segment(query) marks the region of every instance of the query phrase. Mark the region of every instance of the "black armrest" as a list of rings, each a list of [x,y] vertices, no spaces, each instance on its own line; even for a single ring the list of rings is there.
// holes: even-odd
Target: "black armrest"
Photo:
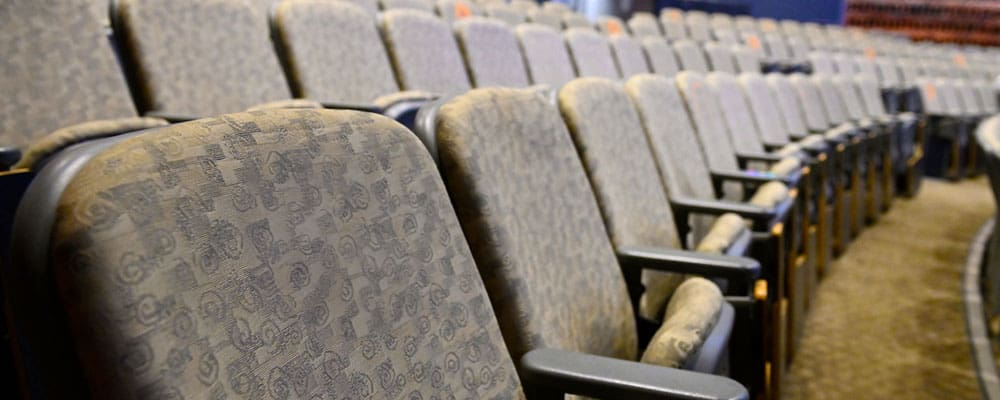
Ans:
[[[321,102],[322,106],[326,109],[351,110],[362,111],[376,113],[382,113],[382,109],[372,104],[360,104],[358,103],[354,104],[350,103],[330,102]]]
[[[753,222],[755,232],[769,230],[773,222],[784,218],[784,209],[777,207],[763,207],[745,203],[722,201],[709,201],[690,198],[670,198],[671,207],[678,221],[687,221],[687,214],[721,215],[725,213],[734,213]]]
[[[195,120],[201,118],[200,116],[186,115],[176,114],[172,114],[168,112],[156,110],[152,110],[145,113],[144,112],[144,116],[149,117],[159,118],[167,121],[171,123],[177,123],[190,121]]]
[[[529,390],[537,390],[543,393],[566,393],[598,398],[615,399],[621,398],[636,399],[750,399],[746,388],[730,378],[719,376],[605,357],[551,349],[536,349],[524,355],[520,361],[520,372]]]
[[[624,246],[616,250],[619,263],[622,268],[633,269],[647,269],[663,271],[695,274],[703,276],[723,278],[731,282],[744,282],[750,287],[752,283],[760,274],[761,264],[752,258],[731,256],[665,248],[637,247]]]
[[[783,183],[790,188],[797,186],[802,174],[801,168],[783,176],[779,176],[769,173],[753,173],[742,171],[710,171],[713,183],[718,191],[724,181],[732,181],[745,184],[760,185],[773,181],[778,181]]]
[[[21,150],[16,148],[10,147],[0,147],[0,171],[4,171],[8,170],[16,164],[20,159],[22,155]]]
[[[769,163],[776,163],[782,161],[784,158],[784,156],[776,154],[760,153],[737,153],[736,155],[739,160],[744,161],[759,161]]]

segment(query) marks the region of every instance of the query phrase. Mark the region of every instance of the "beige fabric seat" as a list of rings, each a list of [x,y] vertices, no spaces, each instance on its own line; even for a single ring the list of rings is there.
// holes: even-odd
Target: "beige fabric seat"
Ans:
[[[554,11],[539,8],[537,9],[527,11],[527,20],[532,23],[544,25],[557,31],[562,31],[562,14]]]
[[[429,14],[412,10],[391,10],[384,13],[380,22],[381,32],[390,58],[394,67],[397,80],[402,90],[413,90],[448,95],[462,93],[472,88],[463,62],[461,52],[452,31],[447,23]]]
[[[636,12],[628,19],[628,26],[633,35],[638,38],[655,37],[663,37],[663,32],[655,15],[645,12]]]
[[[485,14],[474,2],[467,0],[438,0],[435,4],[436,13],[444,20],[452,23],[462,19],[474,16],[481,16]]]
[[[512,27],[514,27],[527,21],[527,16],[523,11],[504,3],[490,3],[485,6],[485,14],[486,16],[500,20]]]
[[[583,28],[570,28],[563,33],[565,44],[573,60],[576,72],[576,76],[583,77],[595,76],[611,79],[619,79],[620,75],[617,68],[608,38],[591,29]]]
[[[708,61],[704,53],[698,44],[691,40],[676,40],[671,45],[683,70],[686,71],[692,71],[706,73],[710,71]]]
[[[570,13],[563,13],[562,18],[563,30],[568,30],[576,28],[581,29],[585,29],[594,30],[594,24],[584,16],[573,12]]]
[[[374,19],[356,6],[340,1],[312,0],[287,0],[276,8],[272,16],[276,45],[281,51],[293,94],[297,97],[313,99],[323,104],[334,106],[373,105],[383,110],[405,101],[425,101],[435,97],[431,93],[415,91],[401,92]],[[334,45],[337,51],[329,51]]]
[[[381,10],[386,11],[396,9],[402,9],[415,10],[430,13],[434,13],[435,6],[432,0],[378,0]]]
[[[296,107],[319,107],[314,103],[303,101],[289,102],[292,96],[270,39],[266,22],[245,1],[225,0],[206,2],[195,0],[179,0],[167,2],[151,0],[123,0],[114,3],[113,20],[116,32],[122,36],[123,59],[130,74],[140,110],[143,114],[164,115],[181,120],[238,111],[274,102]],[[227,20],[228,24],[219,24],[218,20]]]
[[[41,0],[6,3],[0,17],[4,32],[0,39],[4,62],[0,63],[0,87],[4,100],[0,105],[0,148],[17,149],[22,153],[19,158],[11,154],[10,165],[0,165],[0,171],[12,166],[33,169],[39,161],[73,143],[166,124],[163,120],[139,117],[130,97],[129,90],[105,35],[102,20],[89,11],[89,3],[99,3],[76,0]],[[9,186],[3,189],[12,195],[16,189]]]
[[[522,24],[515,29],[517,35],[532,84],[545,85],[555,89],[575,78],[576,74],[572,58],[563,40],[563,36],[557,31],[545,26],[537,24]]]
[[[515,33],[506,25],[499,21],[491,19],[474,17],[465,19],[456,23],[454,28],[472,84],[476,87],[498,86],[515,87],[528,87],[530,83],[522,54]]]
[[[619,76],[624,79],[638,74],[651,72],[641,44],[632,37],[625,35],[616,35],[609,38],[615,63],[619,72]]]
[[[601,215],[572,142],[558,111],[532,91],[495,88],[474,90],[447,103],[439,111],[437,131],[445,180],[466,234],[472,238],[471,247],[501,321],[501,326],[514,341],[508,344],[515,358],[536,347],[570,348],[579,352],[598,354],[625,360],[639,360],[633,312],[616,255],[601,221]],[[681,365],[705,339],[706,331],[720,315],[721,294],[713,282],[691,280],[678,290],[685,293],[670,304],[671,314],[642,358],[667,366]],[[580,291],[591,294],[581,301]],[[583,318],[565,318],[569,315],[587,316]]]
[[[680,65],[670,45],[662,37],[645,37],[640,41],[652,72],[667,77],[672,77],[678,73],[681,69]]]

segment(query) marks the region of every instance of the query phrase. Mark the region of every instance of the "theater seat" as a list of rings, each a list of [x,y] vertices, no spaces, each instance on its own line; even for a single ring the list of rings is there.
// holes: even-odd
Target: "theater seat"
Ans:
[[[562,14],[554,11],[540,8],[537,9],[527,11],[527,20],[532,23],[544,25],[557,31],[562,31]]]
[[[627,35],[614,35],[609,38],[609,40],[617,69],[621,78],[625,79],[638,74],[650,72],[650,67],[641,45],[635,38]]]
[[[132,102],[126,82],[121,73],[100,21],[88,9],[88,1],[40,1],[8,3],[0,15],[0,22],[5,32],[0,41],[4,62],[0,64],[0,91],[5,100],[0,106],[0,171],[5,172],[10,168],[33,169],[48,156],[73,143],[166,124],[162,119],[140,118]],[[20,192],[24,187],[15,188],[11,182],[0,183],[4,197]]]
[[[462,93],[472,88],[465,68],[460,50],[450,27],[447,23],[429,14],[412,10],[390,10],[382,15],[380,23],[383,39],[395,70],[397,80],[401,89],[421,91],[444,95]]]
[[[681,68],[675,54],[669,44],[661,37],[649,36],[641,39],[641,45],[648,61],[651,71],[656,74],[668,77],[672,77],[678,73]]]
[[[382,10],[385,11],[396,9],[404,9],[421,11],[433,14],[435,6],[433,0],[378,0]]]
[[[507,4],[500,2],[495,2],[487,4],[484,8],[486,16],[502,21],[512,27],[514,27],[522,23],[526,22],[527,16],[524,12]]]
[[[144,115],[159,116],[169,120],[180,121],[263,106],[316,108],[319,104],[306,100],[292,100],[292,96],[269,37],[266,23],[246,2],[229,0],[206,2],[195,0],[181,0],[166,2],[150,0],[122,0],[113,4],[112,21],[120,43],[138,106]],[[221,19],[228,20],[228,24],[218,24]]]
[[[577,76],[582,77],[592,76],[616,79],[620,77],[608,39],[604,36],[591,29],[585,28],[571,28],[563,32],[565,43],[573,60]]]
[[[392,118],[402,120],[422,103],[436,98],[434,93],[418,91],[400,91],[389,59],[379,33],[374,16],[368,15],[361,9],[345,2],[320,0],[289,0],[281,3],[274,11],[271,22],[277,48],[282,57],[292,92],[296,97],[312,99],[328,107],[368,109],[382,113]]]
[[[455,33],[472,83],[474,87],[500,86],[512,87],[526,87],[530,85],[529,79],[517,38],[513,30],[503,23],[495,19],[473,17],[458,21],[454,26]]]
[[[692,71],[706,73],[710,71],[709,65],[705,55],[698,43],[691,40],[682,39],[682,40],[673,41],[671,45],[683,70],[686,71]]]
[[[650,13],[642,12],[636,12],[628,19],[628,26],[633,35],[638,38],[653,37],[662,37],[663,33],[656,16]]]
[[[474,2],[466,0],[438,0],[435,4],[436,11],[439,16],[446,21],[453,23],[458,20],[473,16],[481,16],[485,13]]]
[[[552,348],[599,355],[632,361],[641,359],[629,289],[622,274],[638,274],[638,265],[613,248],[604,229],[600,213],[571,140],[556,108],[532,91],[496,88],[475,90],[440,107],[437,134],[446,184],[484,280],[514,359],[537,348]],[[715,284],[695,280],[683,287],[689,307],[671,304],[678,311],[669,317],[689,320],[684,324],[664,323],[655,341],[646,348],[642,359],[679,367],[687,365],[689,357],[720,357],[720,353],[697,349],[719,329],[732,328],[719,319],[727,308]],[[648,264],[643,268],[657,268],[668,263]],[[686,344],[678,346],[667,345],[673,341]]]
[[[557,31],[543,25],[535,24],[522,24],[515,29],[532,83],[546,85],[554,89],[558,88],[576,76],[573,61],[561,34]]]
[[[38,177],[53,184],[29,193],[33,206],[20,210],[19,226],[30,237],[45,238],[18,255],[26,267],[12,272],[23,284],[11,292],[20,311],[16,317],[21,350],[29,349],[31,394],[46,397],[191,397],[208,392],[215,396],[390,396],[523,398],[526,391],[567,387],[577,394],[617,393],[628,398],[630,388],[650,386],[643,374],[674,377],[675,386],[652,381],[659,394],[692,391],[728,398],[746,398],[745,389],[729,379],[619,361],[551,348],[527,354],[517,365],[512,361],[467,244],[433,163],[410,133],[387,118],[352,111],[280,110],[227,115],[183,124],[140,135],[73,148]],[[118,216],[61,212],[98,204],[125,212]],[[378,154],[380,167],[371,168],[371,154]],[[691,286],[692,299],[705,291]],[[594,369],[572,367],[593,363]],[[237,171],[224,179],[221,171]],[[378,204],[393,204],[392,212]],[[120,173],[107,174],[110,165]]]

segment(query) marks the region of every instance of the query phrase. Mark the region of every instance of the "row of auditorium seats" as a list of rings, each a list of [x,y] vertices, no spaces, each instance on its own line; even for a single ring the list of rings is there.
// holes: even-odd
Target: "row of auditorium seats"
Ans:
[[[0,172],[4,297],[19,386],[30,397],[182,397],[203,396],[479,398],[549,397],[570,393],[594,397],[777,398],[818,280],[863,228],[888,210],[897,192],[915,196],[924,168],[953,178],[978,171],[977,150],[966,138],[981,117],[997,112],[992,49],[919,45],[873,32],[672,10],[592,22],[555,2],[286,0],[257,9],[244,0],[116,0],[104,18],[89,0],[15,0],[2,12],[0,142],[9,172]]]

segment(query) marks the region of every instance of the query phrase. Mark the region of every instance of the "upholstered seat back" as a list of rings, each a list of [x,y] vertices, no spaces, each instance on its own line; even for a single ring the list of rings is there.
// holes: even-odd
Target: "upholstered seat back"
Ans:
[[[647,246],[680,247],[664,188],[658,178],[657,166],[646,140],[640,119],[623,88],[617,82],[599,78],[580,78],[565,85],[558,93],[560,109],[586,168],[613,243],[617,246]]]
[[[542,84],[557,88],[573,79],[576,75],[572,59],[560,33],[546,26],[535,24],[523,24],[515,28],[532,84]]]
[[[866,112],[869,116],[880,117],[887,116],[887,112],[881,96],[878,84],[872,77],[866,76],[853,77],[853,82],[860,94],[864,104]]]
[[[867,114],[863,104],[858,90],[850,76],[841,74],[832,77],[831,82],[842,100],[847,117],[852,120],[858,120],[867,117]]]
[[[652,72],[659,75],[671,78],[680,71],[680,66],[672,48],[662,37],[649,36],[641,39],[642,46]]]
[[[837,125],[848,121],[848,116],[843,98],[835,85],[831,75],[820,73],[815,73],[809,77],[814,82],[821,101],[821,105],[825,111],[829,121],[833,124]]]
[[[660,23],[664,33],[665,38],[672,41],[689,38],[690,37],[684,24],[682,11],[678,9],[665,8],[660,11]]]
[[[269,37],[266,18],[241,0],[202,1],[198,0],[120,0],[113,12],[116,32],[121,36],[127,67],[131,72],[135,91],[138,95],[137,103],[143,112],[153,110],[176,115],[196,117],[241,111],[256,105],[291,98],[291,93]]]
[[[738,171],[739,169],[734,156],[736,152],[729,136],[727,124],[722,116],[722,109],[719,102],[719,97],[703,75],[697,72],[683,71],[677,75],[676,79],[678,87],[685,100],[690,117],[696,129],[698,138],[710,168],[721,171]]]
[[[705,200],[714,199],[715,195],[711,185],[711,177],[692,122],[676,83],[673,79],[655,75],[639,75],[626,82],[625,88],[640,118],[659,169],[663,185],[671,196],[696,198]]]
[[[708,73],[710,69],[704,53],[696,42],[689,40],[677,40],[671,44],[683,70],[704,73]]]
[[[527,19],[529,22],[546,26],[557,31],[562,31],[562,15],[556,11],[539,8],[537,9],[527,11]]]
[[[430,14],[413,10],[389,10],[382,15],[381,24],[382,34],[399,83],[403,90],[423,91],[445,95],[462,93],[470,89],[471,85],[463,63],[462,56],[451,29],[447,23]]]
[[[403,9],[412,10],[430,13],[433,13],[435,5],[432,0],[378,0],[381,9],[385,11],[397,9]]]
[[[50,270],[68,320],[67,339],[72,338],[92,398],[291,397],[406,397],[522,398],[517,373],[503,342],[489,301],[434,163],[411,132],[387,118],[368,113],[318,110],[278,110],[226,115],[173,126],[117,142],[86,161],[59,197],[51,238]]]
[[[476,3],[470,0],[437,0],[435,3],[435,8],[438,16],[446,21],[453,23],[459,20],[474,16],[481,16],[485,14]]]
[[[271,22],[275,30],[277,44],[282,51],[292,90],[296,97],[308,98],[327,103],[369,104],[379,97],[399,91],[388,56],[379,34],[374,17],[355,5],[340,1],[314,0],[290,0],[282,2],[276,9]]]
[[[831,127],[832,123],[827,115],[822,99],[819,93],[819,89],[815,82],[807,76],[803,74],[796,73],[789,76],[788,80],[793,87],[797,95],[798,101],[802,108],[802,114],[807,127],[812,131],[824,131]]]
[[[788,77],[782,74],[773,73],[767,74],[764,78],[765,82],[773,100],[772,107],[777,108],[783,126],[788,133],[801,137],[809,133],[809,129],[806,124],[803,106],[798,98],[796,91]],[[756,100],[752,100],[755,102],[754,106],[757,107]]]
[[[628,21],[628,26],[634,36],[638,38],[653,37],[662,37],[662,32],[657,19],[652,13],[636,12],[632,16]]]
[[[530,83],[522,54],[514,31],[499,20],[475,17],[467,18],[457,22],[454,27],[473,86],[478,87],[496,86],[519,87],[528,87]]]
[[[773,95],[764,76],[758,73],[744,73],[739,75],[738,80],[751,111],[761,140],[765,143],[772,144],[784,144],[789,142],[789,134],[777,100]],[[794,108],[787,111],[797,111]]]
[[[100,3],[78,0],[5,1],[0,12],[0,25],[4,31],[0,38],[0,93],[4,100],[0,104],[0,147],[25,147],[57,129],[93,120],[135,117],[136,111],[131,101],[128,87],[116,63],[114,54],[98,19],[89,8],[89,3]]]
[[[562,14],[562,21],[564,29],[567,30],[574,28],[581,28],[590,30],[594,30],[594,25],[587,18],[582,15],[578,14],[574,12],[570,12]]]
[[[625,35],[614,35],[609,39],[612,49],[615,62],[621,78],[626,79],[635,75],[650,72],[650,68],[640,43],[632,37]]]
[[[717,95],[720,117],[726,124],[728,136],[733,144],[733,148],[737,153],[758,154],[765,152],[751,109],[736,77],[732,74],[721,72],[709,73],[706,80],[711,90]],[[729,157],[735,157],[731,152]]]
[[[633,360],[637,358],[637,344],[632,307],[595,198],[571,138],[557,109],[530,89],[487,88],[474,90],[443,105],[439,111],[437,133],[439,155],[449,191],[512,354],[515,359],[532,349],[548,347]]]
[[[730,49],[725,45],[715,42],[708,42],[703,45],[705,53],[711,66],[712,71],[729,73],[730,74],[736,74],[737,70],[733,55]]]
[[[601,77],[611,79],[619,79],[620,75],[617,69],[609,41],[606,37],[589,28],[570,28],[563,33],[566,45],[574,62],[577,77]]]
[[[485,7],[485,15],[503,22],[511,27],[516,27],[517,25],[525,22],[527,18],[526,13],[507,4],[500,2],[494,2],[492,3],[488,3]]]

